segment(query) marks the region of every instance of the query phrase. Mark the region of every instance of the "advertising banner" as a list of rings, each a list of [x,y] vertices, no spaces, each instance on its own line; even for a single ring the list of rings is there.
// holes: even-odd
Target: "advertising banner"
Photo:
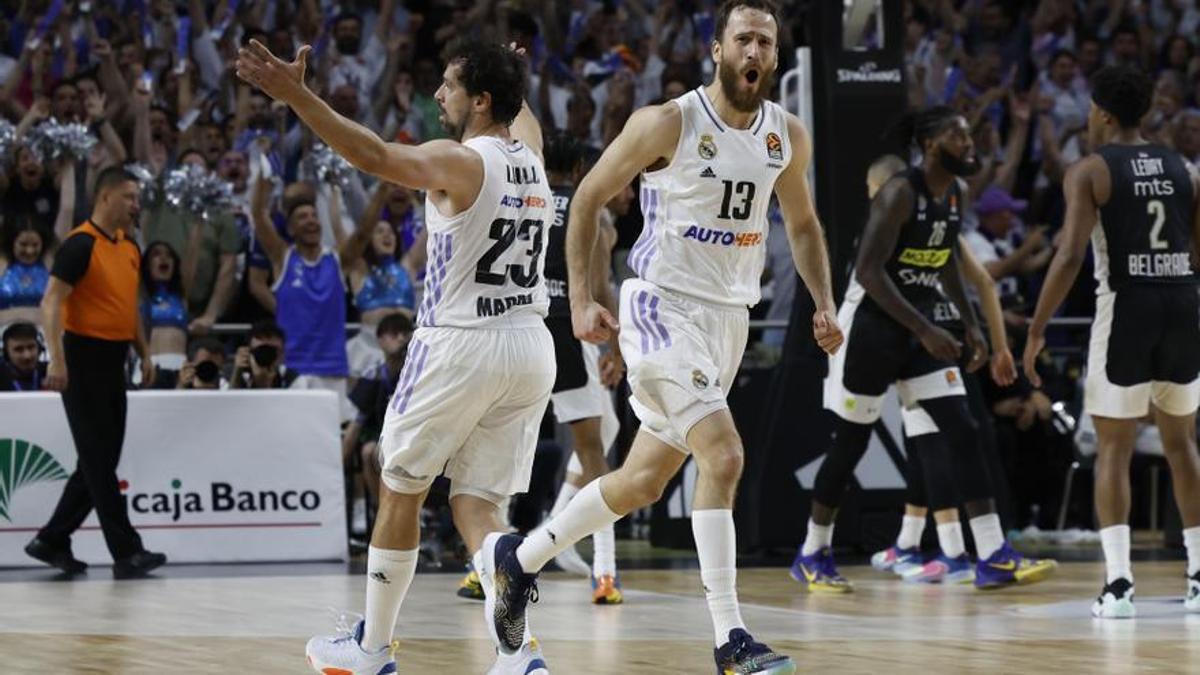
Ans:
[[[336,395],[329,392],[272,390],[207,392],[169,391],[130,392],[124,452],[117,473],[134,524],[149,550],[165,552],[172,563],[209,562],[343,560],[348,555]],[[50,393],[0,394],[0,567],[39,564],[24,555],[23,547],[49,518],[76,463],[75,449],[59,394]],[[93,512],[73,540],[74,555],[88,563],[108,564],[111,560]]]

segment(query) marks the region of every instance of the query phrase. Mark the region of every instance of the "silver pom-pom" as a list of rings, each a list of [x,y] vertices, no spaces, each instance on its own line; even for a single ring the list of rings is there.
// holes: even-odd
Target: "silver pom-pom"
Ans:
[[[10,153],[12,152],[16,142],[16,129],[14,125],[6,119],[0,118],[0,166],[5,166],[12,158]]]
[[[189,164],[172,170],[166,175],[163,188],[165,198],[171,206],[207,220],[212,215],[234,209],[232,184],[198,166]]]
[[[62,123],[52,118],[29,130],[24,141],[40,162],[52,162],[64,159],[78,160],[86,157],[98,140],[85,125],[77,123]]]
[[[343,188],[347,188],[355,170],[350,163],[327,146],[323,144],[316,144],[304,159],[302,168],[306,175],[319,182],[326,182]]]
[[[140,197],[143,202],[149,202],[156,201],[158,194],[158,182],[152,172],[146,165],[139,163],[132,162],[125,165],[125,170],[136,177],[139,184],[140,192]]]

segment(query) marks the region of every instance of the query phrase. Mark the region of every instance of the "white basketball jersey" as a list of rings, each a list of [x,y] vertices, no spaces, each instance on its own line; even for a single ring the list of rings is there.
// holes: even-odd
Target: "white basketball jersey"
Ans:
[[[482,136],[466,140],[465,145],[481,154],[485,174],[479,195],[470,208],[452,217],[442,216],[431,201],[426,198],[427,262],[424,297],[418,312],[417,326],[473,328],[532,327],[542,325],[548,308],[548,297],[543,276],[545,235],[555,216],[553,201],[541,160],[520,142],[508,142],[495,136]]]
[[[792,159],[785,111],[774,102],[765,102],[747,130],[732,129],[720,119],[702,87],[673,100],[682,112],[682,128],[674,156],[668,167],[642,175],[640,200],[645,223],[643,230],[629,257],[629,264],[638,277],[663,288],[716,304],[750,306],[760,301],[760,281],[765,264],[768,208],[777,177]]]

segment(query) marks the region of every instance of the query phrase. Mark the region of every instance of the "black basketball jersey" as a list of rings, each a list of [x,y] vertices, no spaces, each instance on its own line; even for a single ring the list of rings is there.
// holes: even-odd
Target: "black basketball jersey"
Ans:
[[[1110,198],[1100,209],[1100,227],[1095,229],[1092,236],[1096,262],[1096,277],[1100,284],[1100,293],[1132,283],[1153,284],[1196,283],[1200,280],[1191,265],[1192,240],[1192,222],[1196,195],[1186,164],[1178,153],[1158,145],[1105,145],[1096,150],[1108,166],[1111,179]]]
[[[951,261],[953,247],[957,245],[961,224],[962,199],[958,180],[954,182],[940,201],[930,194],[921,167],[911,167],[904,174],[911,186],[914,196],[913,208],[908,220],[901,228],[896,246],[885,267],[893,282],[904,297],[917,309],[934,319],[931,314],[944,298],[940,289],[940,273]]]
[[[554,202],[555,218],[548,236],[544,274],[550,302],[548,315],[570,317],[568,288],[568,279],[565,246],[570,204],[575,192],[574,186],[551,186]]]

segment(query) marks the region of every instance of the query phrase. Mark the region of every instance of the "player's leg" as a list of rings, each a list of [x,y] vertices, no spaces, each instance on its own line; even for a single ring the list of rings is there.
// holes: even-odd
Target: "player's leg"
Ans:
[[[942,448],[943,440],[936,425],[920,405],[903,409],[908,436],[910,461],[920,471],[913,471],[909,484],[924,484],[926,502],[934,512],[940,549],[939,554],[919,567],[911,568],[901,575],[907,582],[934,583],[971,581],[974,577],[974,568],[966,554],[957,505],[960,499],[945,459],[946,452]]]
[[[936,432],[936,428],[927,428],[926,423],[931,426],[932,422],[923,410],[902,408],[901,412],[905,437],[906,463],[904,474],[906,484],[905,505],[900,530],[893,545],[873,555],[871,561],[872,567],[880,571],[891,571],[902,577],[922,567],[924,563],[920,549],[928,514],[928,495],[924,473],[925,469],[922,453],[918,452],[918,438]]]
[[[811,591],[838,593],[850,592],[853,586],[838,572],[832,553],[832,537],[837,510],[852,479],[855,468],[868,448],[873,426],[881,414],[884,396],[899,370],[896,355],[909,341],[902,328],[891,319],[848,302],[839,311],[838,320],[848,337],[842,348],[829,358],[829,371],[824,384],[824,406],[836,414],[833,440],[815,479],[811,511],[804,540],[797,553],[790,571],[791,576]]]
[[[1190,611],[1200,611],[1200,457],[1197,453],[1196,432],[1196,414],[1172,415],[1156,408],[1155,417],[1162,437],[1163,449],[1170,467],[1177,506],[1181,514],[1184,541],[1187,553],[1187,571],[1188,583],[1185,598],[1185,606]]]
[[[901,386],[903,397],[918,400],[938,427],[945,465],[949,467],[956,487],[961,497],[976,544],[978,559],[975,572],[975,583],[978,588],[993,588],[1012,583],[1030,583],[1044,579],[1058,566],[1054,561],[1027,559],[1018,553],[1006,542],[993,495],[992,487],[978,433],[978,425],[970,411],[957,367],[929,373],[904,381]]]
[[[1176,501],[1182,518],[1183,537],[1188,557],[1185,607],[1188,611],[1200,612],[1200,458],[1197,454],[1196,433],[1196,414],[1200,400],[1200,324],[1194,318],[1200,313],[1200,299],[1194,287],[1165,289],[1161,294],[1166,307],[1167,330],[1156,351],[1154,379],[1151,385],[1151,395],[1166,457],[1171,470]]]

